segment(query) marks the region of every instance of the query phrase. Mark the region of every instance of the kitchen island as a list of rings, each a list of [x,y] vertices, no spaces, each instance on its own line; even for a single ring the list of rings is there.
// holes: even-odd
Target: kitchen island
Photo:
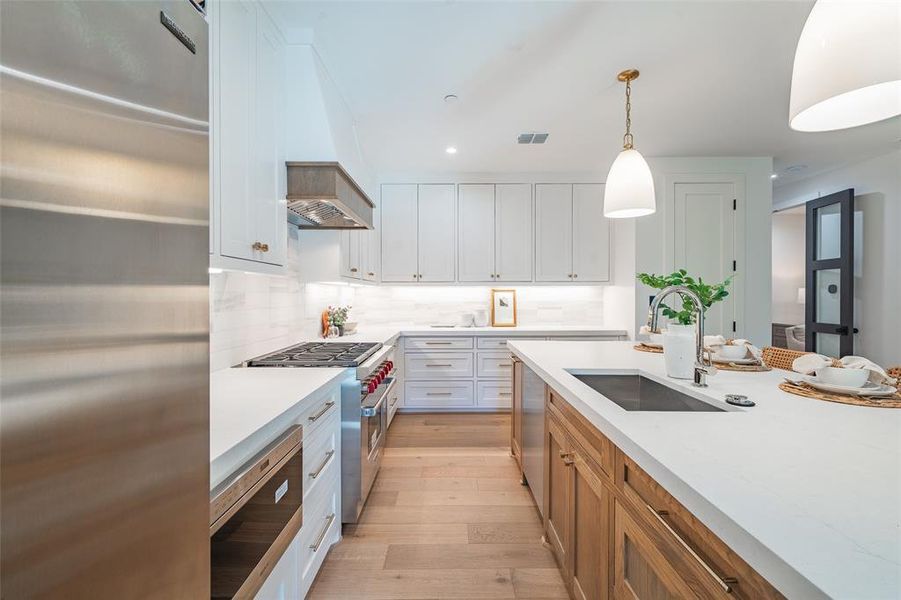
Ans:
[[[665,377],[663,355],[635,351],[632,342],[509,341],[514,358],[536,374],[560,399],[618,449],[627,460],[648,476],[755,571],[787,598],[901,598],[901,411],[843,405],[803,398],[780,391],[777,387],[785,372],[743,373],[722,371],[708,379],[709,387],[702,389]],[[624,410],[574,377],[571,370],[586,373],[637,374],[723,409],[717,412],[632,412]],[[723,403],[726,394],[746,394],[757,405],[743,410]]]

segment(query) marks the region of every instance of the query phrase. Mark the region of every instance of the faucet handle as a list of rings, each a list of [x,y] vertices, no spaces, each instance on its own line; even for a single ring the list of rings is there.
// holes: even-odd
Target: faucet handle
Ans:
[[[718,369],[712,364],[705,364],[704,362],[698,361],[695,365],[695,370],[704,374],[708,376],[713,376],[718,373]]]

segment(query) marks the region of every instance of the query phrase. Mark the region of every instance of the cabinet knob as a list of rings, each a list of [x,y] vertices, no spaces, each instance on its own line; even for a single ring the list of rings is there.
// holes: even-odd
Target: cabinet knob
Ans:
[[[570,278],[573,278],[573,274],[568,274],[569,279]]]
[[[498,280],[500,278],[500,274],[495,274],[495,276]]]
[[[350,268],[350,272],[355,273],[359,270],[355,267],[351,267],[353,268]]]
[[[422,273],[418,274],[418,278],[420,279],[422,278],[422,274],[420,274]]]
[[[375,273],[373,272],[367,272],[368,276],[375,276]]]
[[[572,274],[574,275],[571,277],[576,278],[578,277],[578,274]]]
[[[252,245],[252,249],[255,251],[262,251],[262,244],[259,242],[254,242]]]

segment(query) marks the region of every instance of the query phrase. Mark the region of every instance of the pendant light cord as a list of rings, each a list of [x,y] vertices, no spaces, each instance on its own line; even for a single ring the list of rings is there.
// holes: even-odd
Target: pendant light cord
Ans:
[[[623,149],[633,149],[633,136],[631,132],[631,79],[627,79],[626,82],[626,132],[623,138]]]

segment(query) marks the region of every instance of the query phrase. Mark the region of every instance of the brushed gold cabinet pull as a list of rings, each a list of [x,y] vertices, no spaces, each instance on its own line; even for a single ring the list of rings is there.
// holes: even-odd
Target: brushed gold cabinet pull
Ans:
[[[512,364],[508,363],[498,363],[497,367],[498,366],[500,368],[511,368],[512,366]]]
[[[331,407],[335,405],[335,401],[329,401],[324,404],[323,408],[319,410],[316,414],[310,416],[308,419],[311,422],[315,422],[325,414]]]
[[[726,594],[731,593],[732,590],[729,584],[735,584],[739,582],[736,578],[728,577],[720,577],[668,523],[663,517],[668,514],[667,511],[658,511],[646,503],[647,508],[655,518],[679,544],[682,548],[688,552],[691,556],[716,582],[721,587]]]
[[[257,241],[252,244],[252,249],[255,251],[262,251],[262,243]]]
[[[559,453],[560,458],[563,459],[563,464],[567,466],[571,466],[574,462],[573,455],[575,454],[572,452],[568,452],[561,450]]]
[[[368,272],[368,276],[373,277],[375,276],[375,273],[373,272]]]
[[[325,454],[327,455],[324,460],[321,464],[316,470],[309,473],[309,478],[316,479],[321,473],[324,469],[329,463],[335,454],[335,450],[331,450]]]
[[[326,522],[325,526],[314,543],[309,546],[313,551],[314,553],[317,552],[329,530],[336,517],[335,513],[331,513],[327,518],[326,516]]]
[[[269,251],[269,245],[264,243],[262,244],[261,245],[261,249],[264,253]]]
[[[351,269],[350,267],[350,272],[354,273],[358,272],[358,269],[356,267],[352,267]]]
[[[578,274],[573,274],[573,278],[577,278],[578,276]]]
[[[569,279],[570,278],[573,278],[573,274],[568,274]]]
[[[452,364],[440,364],[428,363],[424,366],[429,367],[452,367]]]
[[[427,392],[426,395],[429,396],[450,396],[453,394],[450,392]]]

